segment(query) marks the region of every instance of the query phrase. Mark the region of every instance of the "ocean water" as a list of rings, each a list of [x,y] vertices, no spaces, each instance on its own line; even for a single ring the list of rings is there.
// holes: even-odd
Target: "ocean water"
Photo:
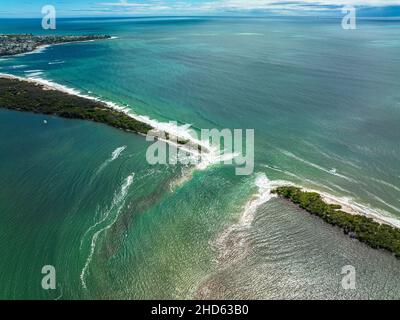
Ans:
[[[357,30],[343,30],[337,20],[218,18],[143,18],[139,19],[60,19],[56,34],[106,33],[118,38],[111,40],[53,46],[32,54],[0,59],[0,72],[55,82],[93,96],[131,108],[134,112],[158,120],[192,124],[194,128],[255,129],[255,170],[252,176],[236,176],[232,166],[212,165],[201,171],[185,166],[151,166],[144,160],[148,144],[144,138],[98,124],[6,111],[0,111],[0,213],[0,284],[0,298],[74,299],[79,298],[143,299],[192,298],[400,298],[399,261],[387,253],[374,250],[345,236],[337,229],[268,194],[275,181],[286,181],[327,193],[395,222],[400,220],[400,46],[400,23],[395,21],[360,21]],[[40,29],[40,20],[0,20],[0,33],[47,33]],[[52,264],[57,270],[57,289],[49,292],[41,288],[41,267]],[[357,276],[357,290],[343,290],[341,270],[346,265],[355,266]]]

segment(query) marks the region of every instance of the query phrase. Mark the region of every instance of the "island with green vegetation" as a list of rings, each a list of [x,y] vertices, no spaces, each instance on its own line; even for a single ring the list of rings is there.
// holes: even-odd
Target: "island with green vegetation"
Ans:
[[[188,140],[171,133],[158,129],[139,119],[127,113],[111,107],[106,103],[98,100],[69,93],[47,85],[40,83],[33,79],[26,79],[4,74],[0,74],[0,108],[49,115],[57,116],[65,118],[87,120],[105,124],[123,130],[139,134],[152,136],[156,139],[162,139],[195,152],[210,152],[207,148],[198,144],[197,142]]]
[[[41,47],[51,45],[73,42],[89,41],[110,39],[112,37],[108,35],[94,35],[72,36],[41,35],[23,34],[0,34],[0,56],[6,56],[25,53],[31,52]]]
[[[291,186],[283,186],[275,189],[272,192],[292,202],[308,212],[321,218],[328,223],[332,225],[337,226],[342,229],[344,233],[376,249],[383,249],[392,253],[398,258],[400,258],[400,230],[387,224],[381,224],[368,217],[362,215],[352,214],[342,211],[342,206],[335,204],[329,204],[324,201],[320,194],[313,192],[306,192],[297,187]]]
[[[121,111],[111,108],[105,103],[86,98],[49,88],[43,85],[28,81],[23,81],[16,78],[6,77],[0,77],[0,108],[51,115],[67,118],[88,120],[106,124],[116,128],[141,134],[146,134],[153,129],[151,126],[136,119]]]
[[[66,92],[31,79],[27,79],[7,74],[0,74],[0,108],[58,116],[66,118],[89,120],[109,125],[116,128],[145,135],[149,134],[156,139],[162,139],[179,147],[185,147],[188,152],[205,153],[211,151],[205,146],[201,145],[194,141],[181,137],[175,133],[169,132],[155,128],[144,121],[111,107],[107,103]],[[56,36],[24,34],[0,34],[0,56],[8,56],[31,52],[39,48],[46,46],[67,43],[111,39],[112,37],[108,35]]]

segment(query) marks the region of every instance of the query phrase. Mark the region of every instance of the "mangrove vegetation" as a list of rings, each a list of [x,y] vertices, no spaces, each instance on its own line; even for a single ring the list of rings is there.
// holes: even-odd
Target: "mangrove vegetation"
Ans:
[[[149,125],[135,119],[123,112],[113,109],[102,102],[81,97],[56,90],[52,90],[40,84],[9,78],[0,78],[0,108],[58,116],[65,118],[88,120],[106,124],[113,127],[124,130],[142,134],[147,134],[149,130],[154,129]]]
[[[361,215],[350,214],[341,210],[343,208],[339,205],[326,203],[322,198],[320,194],[313,192],[303,192],[300,188],[292,186],[281,186],[271,192],[289,200],[308,212],[321,218],[328,223],[332,225],[337,226],[342,229],[344,233],[376,249],[383,249],[392,253],[398,258],[400,258],[400,230],[389,225],[385,224],[381,224],[368,217]]]

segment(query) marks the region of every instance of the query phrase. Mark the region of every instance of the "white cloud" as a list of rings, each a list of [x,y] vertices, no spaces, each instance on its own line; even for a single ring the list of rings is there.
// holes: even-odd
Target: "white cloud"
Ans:
[[[269,11],[276,12],[288,10],[291,11],[315,11],[328,10],[332,6],[345,6],[345,5],[378,7],[392,5],[400,5],[400,0],[213,0],[205,1],[201,2],[161,0],[147,1],[146,3],[136,2],[131,2],[127,0],[122,0],[118,2],[109,2],[99,3],[99,5],[107,7],[114,11],[121,11],[127,13],[150,13],[154,12],[167,13],[207,13],[229,11],[247,12],[252,11]]]

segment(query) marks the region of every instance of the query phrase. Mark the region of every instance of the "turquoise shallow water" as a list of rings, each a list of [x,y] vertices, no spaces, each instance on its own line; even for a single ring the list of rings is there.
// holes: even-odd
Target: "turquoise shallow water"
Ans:
[[[400,263],[388,254],[372,250],[343,236],[336,230],[276,199],[271,200],[248,213],[249,219],[240,219],[251,197],[257,192],[256,177],[291,181],[369,206],[391,218],[400,216],[400,149],[399,42],[400,24],[396,22],[362,22],[357,31],[343,31],[337,21],[196,18],[192,19],[92,19],[60,20],[56,33],[69,34],[104,33],[119,37],[113,40],[50,47],[42,52],[0,61],[0,72],[51,80],[101,98],[129,106],[136,112],[162,121],[173,120],[192,124],[196,128],[254,128],[256,136],[255,176],[236,177],[232,167],[213,166],[201,172],[178,166],[149,167],[144,157],[148,145],[143,138],[96,124],[51,118],[45,126],[43,116],[1,111],[1,242],[0,253],[7,258],[1,261],[1,298],[188,298],[192,297],[315,298],[399,298],[400,282],[396,274]],[[55,292],[46,292],[40,288],[40,268],[46,264],[53,264],[57,271],[59,287]],[[37,20],[2,21],[0,32],[42,32]],[[341,267],[348,264],[355,266],[359,276],[359,289],[349,292],[341,289]],[[119,147],[124,150],[111,162]]]

